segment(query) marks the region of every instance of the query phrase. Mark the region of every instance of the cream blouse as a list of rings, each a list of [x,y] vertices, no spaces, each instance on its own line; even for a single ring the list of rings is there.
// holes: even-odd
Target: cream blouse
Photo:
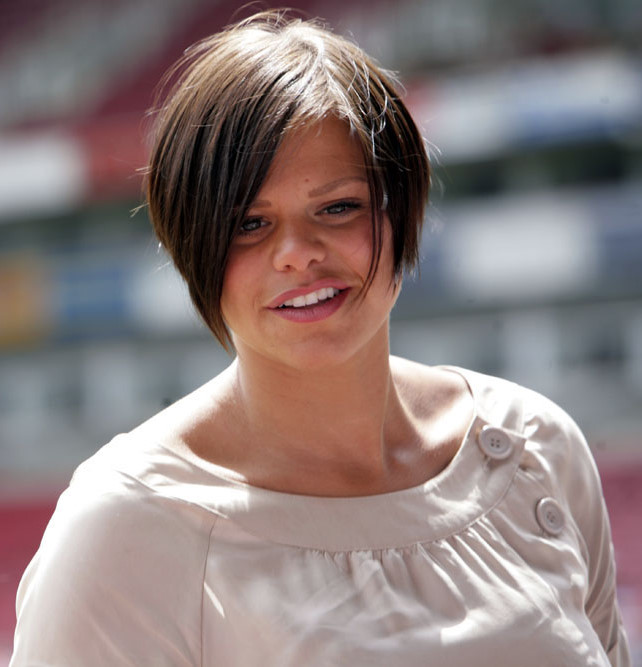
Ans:
[[[136,666],[307,667],[336,666],[363,667],[578,666],[631,664],[615,597],[615,572],[609,526],[596,468],[581,433],[565,412],[541,396],[505,381],[458,369],[468,382],[475,400],[475,416],[456,456],[442,473],[420,486],[382,495],[342,498],[294,495],[253,487],[226,479],[218,468],[197,458],[121,434],[78,468],[58,504],[39,549],[23,577],[17,597],[18,620],[11,666]]]

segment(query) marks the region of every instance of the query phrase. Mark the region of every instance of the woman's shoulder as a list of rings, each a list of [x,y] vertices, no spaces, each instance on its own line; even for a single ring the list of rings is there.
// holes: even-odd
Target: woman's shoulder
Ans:
[[[472,398],[475,417],[485,423],[515,432],[527,441],[526,449],[535,449],[541,454],[554,459],[559,459],[559,463],[568,462],[573,454],[579,454],[592,466],[592,461],[585,438],[574,419],[557,403],[541,393],[510,380],[477,371],[456,366],[428,366],[415,362],[395,357],[390,362],[402,378],[413,378],[407,381],[421,401],[430,401],[432,392],[441,391],[450,392],[454,395],[465,390]]]
[[[183,462],[169,451],[153,443],[142,442],[128,434],[122,434],[112,440],[76,469],[66,490],[61,494],[42,541],[40,551],[54,558],[67,558],[70,552],[83,561],[97,563],[125,558],[132,553],[155,555],[170,551],[173,540],[167,541],[164,536],[180,534],[182,543],[195,545],[207,537],[208,530],[202,527],[208,518],[214,523],[216,515],[205,516],[201,506],[182,497],[180,488],[186,478]]]
[[[536,486],[540,494],[555,498],[567,508],[580,530],[589,549],[594,551],[606,535],[601,517],[606,517],[599,473],[586,437],[574,419],[557,403],[541,393],[508,380],[465,369],[449,367],[466,379],[474,396],[476,422],[507,430],[520,444],[515,480],[526,480]],[[478,441],[479,433],[473,435]],[[517,484],[514,489],[522,488]]]
[[[476,414],[490,422],[503,423],[508,427],[521,432],[528,439],[546,439],[554,434],[559,434],[576,439],[580,434],[577,424],[564,408],[549,397],[533,389],[511,380],[456,366],[439,366],[439,370],[457,374],[465,380],[474,399]]]
[[[510,431],[524,441],[519,467],[522,474],[528,474],[539,479],[550,491],[569,498],[573,504],[580,498],[594,497],[596,502],[601,500],[601,487],[597,467],[585,435],[571,415],[555,401],[539,392],[509,380],[462,368],[448,367],[466,378],[474,397],[476,417],[484,423]]]
[[[223,478],[228,478],[231,474],[226,467],[226,462],[235,457],[243,424],[236,416],[235,404],[230,387],[233,374],[231,366],[208,382],[181,398],[139,425],[128,434],[130,439],[154,448],[154,458],[168,461],[169,452],[173,458],[183,459],[191,465],[191,471],[195,472],[204,467],[210,472],[217,471],[216,461]]]
[[[120,658],[112,652],[125,647],[142,664],[159,650],[157,636],[164,636],[185,657],[175,664],[191,664],[188,659],[198,640],[196,635],[187,642],[177,634],[172,620],[175,613],[184,618],[187,626],[197,625],[199,592],[209,544],[208,516],[185,503],[176,501],[152,488],[136,473],[139,463],[129,468],[118,463],[126,451],[135,451],[135,446],[121,435],[77,468],[68,488],[61,495],[38,550],[22,578],[17,595],[16,661],[20,664],[43,664],[54,657],[58,664],[117,664]],[[149,634],[149,614],[153,609],[159,633]],[[114,645],[110,638],[120,637],[119,646]]]
[[[481,372],[453,365],[428,365],[401,357],[390,356],[390,364],[394,377],[411,386],[415,392],[424,396],[441,393],[458,393],[465,392],[472,396],[479,408],[490,409],[495,402],[505,402],[506,398],[519,402],[527,401],[537,395],[531,391],[503,378],[486,374]]]
[[[195,409],[196,398],[188,396],[151,417],[128,432],[119,434],[77,466],[67,488],[60,497],[45,538],[51,535],[81,536],[82,549],[110,550],[130,540],[134,542],[152,538],[154,534],[170,534],[181,526],[201,529],[207,522],[216,520],[216,514],[201,501],[204,494],[214,495],[217,487],[216,478],[185,457],[180,447],[180,430],[188,412]],[[65,540],[58,536],[53,542],[65,545]],[[119,535],[118,544],[113,541],[113,535]]]
[[[420,416],[427,409],[432,410],[437,406],[449,406],[457,402],[471,397],[470,389],[463,375],[451,372],[445,367],[427,365],[401,357],[390,356],[390,368],[396,385],[403,399],[413,412]]]

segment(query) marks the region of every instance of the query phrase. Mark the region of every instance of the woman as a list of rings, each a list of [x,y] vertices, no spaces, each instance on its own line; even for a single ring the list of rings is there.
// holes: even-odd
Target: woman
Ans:
[[[428,164],[422,140],[390,77],[354,45],[313,24],[267,11],[198,44],[179,65],[177,80],[160,111],[148,177],[148,207],[157,233],[187,283],[195,306],[218,340],[236,350],[236,361],[213,380],[128,434],[116,438],[76,470],[19,589],[14,665],[449,665],[627,665],[629,660],[615,597],[615,574],[609,528],[596,470],[584,440],[569,417],[543,397],[507,382],[458,369],[427,367],[389,356],[388,324],[403,273],[414,266],[428,188]]]

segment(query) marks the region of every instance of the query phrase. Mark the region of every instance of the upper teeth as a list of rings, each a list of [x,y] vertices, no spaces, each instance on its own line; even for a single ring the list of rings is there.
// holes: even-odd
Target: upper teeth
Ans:
[[[332,298],[338,294],[340,290],[336,288],[329,287],[320,289],[305,295],[298,296],[290,300],[284,302],[280,307],[294,307],[296,308],[315,304],[326,299]]]

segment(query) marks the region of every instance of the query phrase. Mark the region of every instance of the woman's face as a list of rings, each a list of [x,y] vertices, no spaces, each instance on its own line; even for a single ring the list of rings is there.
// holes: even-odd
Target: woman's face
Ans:
[[[376,345],[387,350],[387,333],[389,314],[398,292],[392,285],[392,245],[389,219],[384,217],[382,254],[379,269],[364,299],[360,295],[369,270],[372,249],[371,226],[371,202],[361,150],[345,123],[329,117],[316,125],[294,131],[283,141],[260,190],[230,249],[221,302],[223,317],[231,331],[240,361],[256,356],[293,367],[312,369],[345,362],[355,355],[371,353]]]

